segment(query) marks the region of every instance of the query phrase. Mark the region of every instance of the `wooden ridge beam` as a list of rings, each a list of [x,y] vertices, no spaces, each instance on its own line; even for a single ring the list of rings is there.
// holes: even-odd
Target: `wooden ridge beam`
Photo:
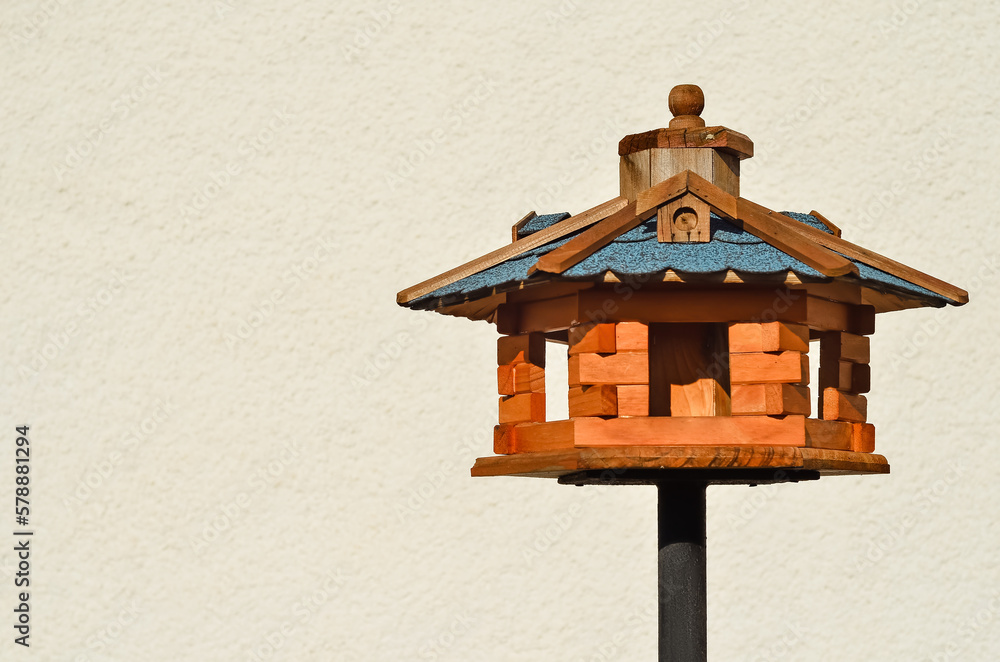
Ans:
[[[472,275],[576,231],[588,227],[605,219],[626,207],[628,203],[625,198],[617,197],[571,217],[553,225],[436,276],[397,293],[397,303],[402,305],[413,301],[440,288]]]

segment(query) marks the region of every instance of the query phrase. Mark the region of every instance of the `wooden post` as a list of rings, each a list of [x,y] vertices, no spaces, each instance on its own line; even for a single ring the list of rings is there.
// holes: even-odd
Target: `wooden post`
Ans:
[[[706,535],[706,482],[681,480],[658,482],[658,531],[659,623],[659,662],[707,662]]]

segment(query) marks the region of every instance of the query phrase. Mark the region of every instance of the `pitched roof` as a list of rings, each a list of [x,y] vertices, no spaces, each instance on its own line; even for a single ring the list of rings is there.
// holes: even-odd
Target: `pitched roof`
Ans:
[[[703,243],[662,243],[657,240],[657,221],[655,216],[618,236],[589,256],[561,273],[561,279],[593,281],[611,273],[623,280],[638,276],[674,271],[683,274],[716,274],[732,271],[740,275],[784,274],[790,271],[801,278],[827,280],[820,272],[716,214],[711,213],[710,241]],[[521,253],[500,263],[440,287],[429,293],[402,304],[417,309],[434,309],[518,288],[551,275],[540,273],[529,275],[529,270],[541,256],[566,243],[586,229],[582,228],[569,234]],[[850,259],[858,268],[857,280],[873,289],[925,300],[926,304],[938,307],[955,301],[856,259]],[[519,228],[517,237],[524,237],[557,224],[570,216],[564,213],[536,216]],[[833,236],[831,229],[818,218],[809,214],[781,212],[793,220]]]
[[[753,275],[790,274],[813,281],[845,280],[894,297],[896,301],[882,310],[915,306],[963,305],[969,296],[961,289],[841,238],[837,229],[817,214],[777,213],[741,197],[733,196],[688,169],[639,192],[633,203],[620,196],[567,219],[565,214],[526,217],[514,226],[515,239],[511,244],[398,293],[397,302],[407,307],[437,309],[459,303],[474,302],[529,284],[554,280],[605,280],[608,274],[621,278],[673,273],[703,275],[733,272],[745,282],[754,280]],[[675,203],[704,205],[708,214],[708,241],[682,242],[659,241],[657,227],[659,211]]]

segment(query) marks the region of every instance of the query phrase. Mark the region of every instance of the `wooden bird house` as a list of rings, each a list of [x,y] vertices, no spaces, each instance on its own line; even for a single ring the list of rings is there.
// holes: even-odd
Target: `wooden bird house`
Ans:
[[[740,197],[740,163],[754,154],[748,137],[722,126],[704,126],[702,90],[687,84],[670,92],[670,127],[624,137],[620,143],[620,196],[577,214],[530,214],[514,226],[512,243],[399,293],[399,305],[493,323],[499,332],[497,376],[499,403],[493,455],[477,459],[472,475],[562,476],[609,469],[810,470],[821,475],[887,473],[887,460],[875,452],[875,430],[866,417],[871,378],[869,343],[877,314],[907,308],[966,304],[967,292],[846,240],[838,227],[818,213],[778,212]],[[568,420],[546,420],[546,366],[546,343],[565,345],[568,376]],[[818,380],[810,384],[810,362],[818,362]]]

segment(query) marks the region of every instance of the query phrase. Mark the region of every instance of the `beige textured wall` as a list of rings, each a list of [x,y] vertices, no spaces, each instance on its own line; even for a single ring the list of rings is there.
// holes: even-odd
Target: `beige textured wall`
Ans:
[[[586,3],[581,0],[494,3],[181,1],[143,2],[5,2],[0,25],[0,245],[2,249],[0,395],[0,499],[12,500],[13,427],[28,421],[34,445],[32,651],[13,646],[11,508],[0,523],[0,658],[44,661],[305,660],[635,660],[655,656],[655,494],[648,488],[573,489],[542,480],[469,478],[473,457],[488,453],[495,410],[492,327],[395,307],[395,291],[509,241],[509,225],[526,212],[580,211],[617,193],[617,139],[667,122],[666,95],[673,83],[696,82],[707,92],[706,118],[750,135],[758,149],[742,180],[744,195],[776,209],[819,210],[843,227],[847,237],[969,289],[973,303],[965,308],[894,313],[882,318],[873,344],[871,414],[893,475],[772,488],[710,490],[710,650],[716,660],[987,660],[1000,656],[999,482],[995,432],[997,295],[998,4],[965,2],[816,2]]]

